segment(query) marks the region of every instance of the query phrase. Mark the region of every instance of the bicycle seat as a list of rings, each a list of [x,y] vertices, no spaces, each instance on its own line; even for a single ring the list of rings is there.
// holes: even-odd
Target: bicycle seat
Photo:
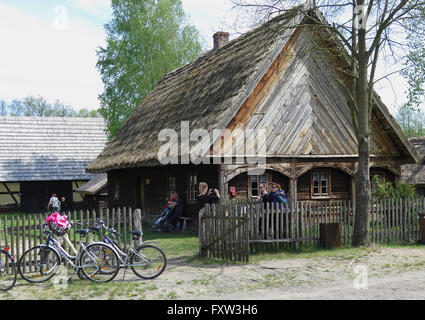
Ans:
[[[143,233],[142,231],[136,231],[138,230],[134,231],[131,231],[129,232],[137,237],[141,237]]]
[[[91,229],[83,229],[81,230],[76,230],[75,233],[80,234],[83,236],[87,236],[89,234],[90,230]]]

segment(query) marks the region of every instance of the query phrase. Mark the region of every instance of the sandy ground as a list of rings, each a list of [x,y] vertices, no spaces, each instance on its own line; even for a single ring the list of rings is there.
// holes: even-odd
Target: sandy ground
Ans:
[[[165,273],[155,280],[149,281],[140,281],[128,270],[123,281],[123,270],[112,283],[105,285],[97,285],[95,289],[86,281],[75,280],[76,290],[68,295],[61,295],[61,299],[139,299],[154,300],[158,299],[177,300],[285,300],[334,299],[353,300],[376,299],[394,300],[405,299],[425,299],[425,247],[401,248],[378,248],[374,247],[355,257],[349,254],[312,258],[303,258],[262,261],[260,263],[198,266],[185,262],[183,258],[170,259]],[[34,286],[19,279],[17,286],[8,294],[0,295],[0,299],[54,299],[54,296],[47,294],[52,288],[52,284]],[[87,292],[82,292],[81,288],[87,287]]]

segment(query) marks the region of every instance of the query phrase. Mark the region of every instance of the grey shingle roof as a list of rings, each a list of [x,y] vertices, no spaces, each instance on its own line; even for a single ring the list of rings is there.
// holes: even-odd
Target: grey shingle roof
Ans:
[[[423,157],[421,161],[417,164],[405,165],[402,166],[402,181],[405,182],[417,185],[425,185],[425,137],[419,137],[417,138],[413,138],[409,139],[414,146],[421,157]]]
[[[10,117],[0,117],[0,181],[28,181],[89,180],[94,175],[85,173],[85,168],[92,160],[96,158],[103,149],[107,141],[107,137],[104,131],[105,127],[103,119],[97,118],[74,118]]]
[[[100,173],[102,174],[97,174],[89,181],[76,190],[78,192],[86,194],[95,194],[97,193],[103,188],[107,185],[107,174],[105,173]]]

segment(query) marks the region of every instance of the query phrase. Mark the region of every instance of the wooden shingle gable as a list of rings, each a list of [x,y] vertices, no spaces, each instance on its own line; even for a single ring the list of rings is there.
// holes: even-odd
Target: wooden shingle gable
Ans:
[[[238,136],[232,133],[237,129],[247,129],[252,130],[250,136],[245,137],[246,149],[238,149],[236,155],[251,154],[256,153],[255,134],[261,129],[265,129],[267,133],[267,156],[292,156],[292,157],[313,155],[330,156],[357,156],[357,140],[352,122],[350,110],[345,97],[335,78],[339,76],[332,64],[315,40],[314,36],[308,28],[299,28],[294,32],[265,75],[227,126],[228,133],[225,139]],[[375,156],[401,156],[410,157],[403,149],[397,147],[393,141],[396,136],[389,136],[383,128],[382,122],[386,120],[378,119],[375,112],[372,117],[372,133],[371,154]],[[225,143],[223,153],[227,153],[233,145]],[[219,150],[217,141],[210,151]],[[393,124],[385,122],[388,127],[392,128]]]

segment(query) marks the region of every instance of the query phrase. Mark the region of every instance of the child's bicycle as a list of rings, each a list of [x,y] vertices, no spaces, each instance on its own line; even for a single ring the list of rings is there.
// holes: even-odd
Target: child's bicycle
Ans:
[[[96,282],[108,282],[114,279],[119,270],[119,261],[117,255],[112,247],[104,243],[92,243],[86,246],[81,239],[79,252],[75,249],[69,239],[67,234],[55,234],[43,224],[44,232],[47,237],[46,243],[32,248],[26,251],[19,260],[18,265],[18,270],[22,278],[32,283],[41,283],[47,281],[57,274],[62,261],[67,262],[74,272],[69,281],[71,281],[77,273],[81,279],[83,274],[86,279]],[[74,253],[74,255],[69,254],[62,246],[60,242],[54,238],[54,235],[63,237]],[[84,237],[89,234],[84,230],[74,231]],[[79,223],[70,223],[74,225]]]
[[[153,279],[161,275],[164,271],[166,267],[167,261],[165,254],[161,249],[151,244],[156,242],[149,242],[143,243],[135,249],[132,245],[125,253],[125,250],[119,246],[117,242],[110,238],[123,237],[122,235],[112,228],[105,227],[104,221],[97,219],[96,222],[96,226],[88,227],[86,231],[91,232],[95,235],[95,233],[99,233],[101,228],[107,230],[103,237],[102,242],[113,247],[119,258],[121,268],[125,268],[125,270],[129,267],[131,268],[135,275],[143,279]],[[141,231],[130,231],[134,241],[141,239],[143,232]]]
[[[5,292],[13,288],[16,282],[17,276],[17,268],[15,263],[15,259],[9,252],[11,247],[0,247],[0,292]]]

